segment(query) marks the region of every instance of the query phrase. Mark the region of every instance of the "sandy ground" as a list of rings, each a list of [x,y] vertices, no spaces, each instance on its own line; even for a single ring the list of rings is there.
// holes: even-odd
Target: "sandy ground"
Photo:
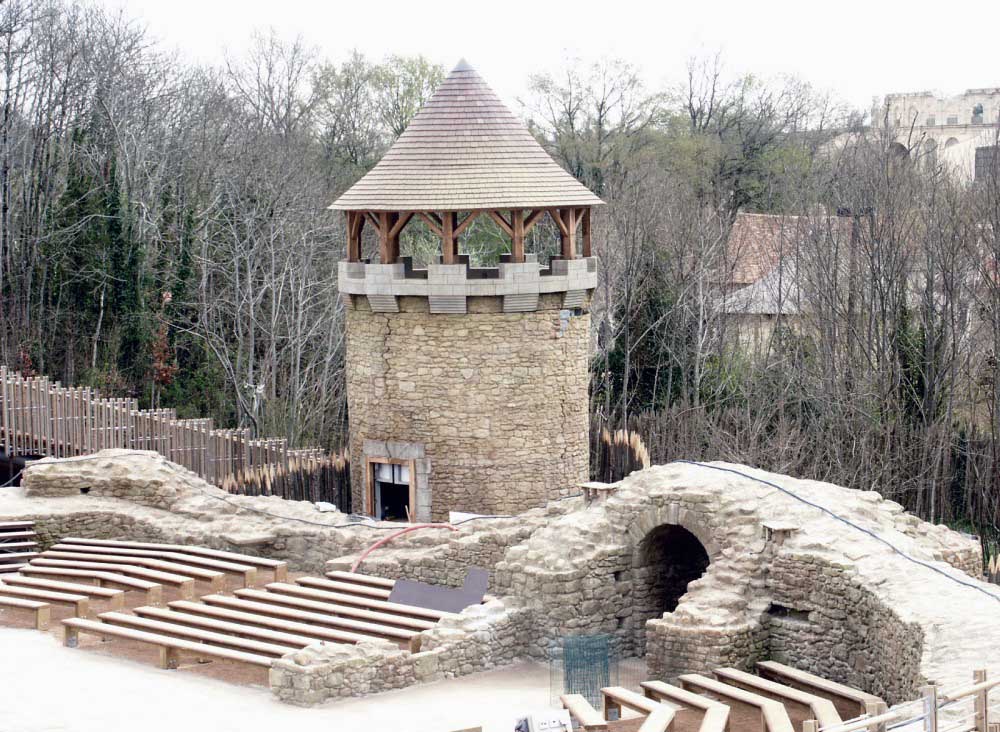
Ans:
[[[64,649],[52,635],[31,630],[0,628],[0,732],[194,732],[206,729],[215,732],[272,732],[285,729],[297,732],[361,731],[366,732],[449,732],[482,725],[485,732],[511,732],[516,717],[549,710],[549,677],[547,665],[532,663],[359,699],[353,699],[303,710],[273,701],[267,688],[241,686],[189,673],[160,670],[152,665],[79,649]]]

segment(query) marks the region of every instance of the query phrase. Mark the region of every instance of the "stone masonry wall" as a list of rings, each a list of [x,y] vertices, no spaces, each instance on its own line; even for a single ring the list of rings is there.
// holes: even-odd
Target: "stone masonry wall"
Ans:
[[[588,360],[590,314],[571,318],[560,338],[560,296],[541,296],[537,312],[503,314],[500,298],[471,298],[467,315],[429,314],[427,299],[399,297],[400,313],[371,313],[365,298],[357,297],[347,310],[347,377],[354,509],[367,511],[364,443],[392,441],[422,446],[429,465],[431,516],[419,519],[445,520],[450,510],[492,514],[512,514],[544,504],[548,500],[571,492],[589,476]]]
[[[442,620],[435,628],[421,632],[421,651],[411,654],[386,641],[363,642],[356,645],[321,644],[290,654],[275,662],[270,673],[270,685],[273,693],[279,700],[303,706],[314,705],[335,698],[365,695],[487,670],[512,663],[524,654],[523,640],[529,636],[533,620],[533,612],[507,597],[504,603],[496,600],[468,608],[456,618]]]

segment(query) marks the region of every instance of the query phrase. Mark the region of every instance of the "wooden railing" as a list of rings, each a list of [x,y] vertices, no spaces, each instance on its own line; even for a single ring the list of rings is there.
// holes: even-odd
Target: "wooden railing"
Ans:
[[[276,495],[297,500],[321,500],[335,503],[342,510],[350,510],[347,454],[330,455],[319,449],[291,449],[283,439],[253,439],[246,429],[215,429],[211,419],[179,419],[173,409],[140,410],[136,400],[104,397],[95,389],[84,387],[66,387],[45,377],[28,377],[0,365],[0,450],[7,458],[39,456],[66,457],[89,454],[110,448],[152,450],[191,470],[204,479],[232,493],[255,495]]]

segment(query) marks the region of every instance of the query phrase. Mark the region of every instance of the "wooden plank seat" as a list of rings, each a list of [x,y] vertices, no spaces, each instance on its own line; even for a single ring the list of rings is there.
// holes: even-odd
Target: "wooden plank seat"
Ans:
[[[4,547],[8,545],[7,542],[11,542],[21,540],[29,540],[37,536],[33,530],[25,530],[23,531],[18,531],[0,532],[0,547]]]
[[[288,598],[296,601],[287,603],[278,603],[315,613],[324,618],[323,624],[371,636],[384,638],[399,642],[409,643],[419,632],[414,630],[354,619],[333,614],[328,611],[328,607],[325,603],[295,598]],[[238,599],[255,601],[263,605],[271,605],[269,598],[273,596],[269,593],[251,590],[243,590],[236,593]],[[202,602],[209,602],[208,598],[202,598]],[[213,595],[208,597],[216,598],[220,596]]]
[[[358,606],[367,609],[376,610],[399,615],[430,620],[436,622],[445,617],[457,617],[452,613],[408,605],[383,601],[356,595],[347,594],[287,583],[271,583],[264,586],[270,592],[285,594],[348,605]]]
[[[781,703],[757,694],[729,685],[717,680],[697,674],[686,674],[679,677],[682,688],[722,699],[730,706],[734,704],[741,704],[760,710],[761,728],[764,732],[794,732],[793,726],[785,708]]]
[[[677,712],[671,707],[661,703],[660,707],[649,714],[638,729],[638,732],[667,732]]]
[[[9,585],[3,582],[0,586],[0,595],[45,602],[51,604],[69,605],[73,607],[75,614],[79,617],[85,616],[89,610],[89,598],[83,595],[43,590],[35,588]]]
[[[664,705],[671,709],[676,711],[677,707],[669,702],[661,702],[647,697],[641,694],[622,687],[615,686],[601,688],[604,718],[609,719],[609,712],[617,712],[619,717],[623,708],[645,715],[649,714]]]
[[[310,636],[238,623],[203,615],[184,612],[182,609],[170,609],[158,607],[145,606],[136,608],[133,611],[137,616],[182,625],[187,625],[208,630],[221,632],[231,635],[264,641],[300,649],[318,643],[317,639]]]
[[[110,608],[121,609],[124,605],[124,592],[118,589],[104,588],[89,584],[70,582],[66,582],[42,578],[16,575],[4,578],[4,584],[11,586],[20,586],[43,590],[48,590],[86,596],[94,600],[109,602]]]
[[[789,702],[806,708],[811,717],[806,717],[817,720],[821,727],[835,726],[841,723],[842,719],[832,702],[828,699],[733,668],[718,668],[713,671],[714,676],[725,683],[768,697],[788,706]]]
[[[285,561],[204,547],[173,544],[94,539],[89,539],[73,537],[62,538],[61,543],[82,545],[170,551],[177,552],[253,566],[258,568],[270,570],[275,581],[284,581],[287,577],[287,562]]]
[[[176,587],[182,597],[187,598],[194,597],[195,580],[190,577],[134,565],[57,559],[49,558],[44,554],[31,561],[30,567],[41,567],[62,568],[78,570],[91,570],[112,572],[118,575],[122,575],[160,584]]]
[[[363,584],[390,590],[395,586],[395,580],[353,572],[341,571],[329,571],[325,573],[327,578],[336,581]]]
[[[24,567],[29,566],[27,563],[18,563],[16,564],[0,564],[0,574],[6,574],[15,573],[21,571]]]
[[[263,656],[281,657],[295,650],[300,650],[310,644],[297,644],[293,646],[243,637],[161,620],[124,613],[114,612],[105,612],[98,616],[102,623],[133,628],[169,636],[210,643],[217,646],[256,653]]]
[[[649,698],[659,701],[667,701],[702,712],[702,719],[697,732],[723,732],[729,728],[730,707],[718,701],[661,681],[647,681],[640,684],[644,694]]]
[[[107,571],[39,566],[29,564],[19,572],[25,576],[32,576],[46,578],[65,578],[78,581],[87,580],[93,580],[99,588],[107,586],[128,591],[141,591],[145,593],[146,602],[152,604],[158,604],[162,602],[162,585],[149,581]]]
[[[604,732],[608,731],[608,725],[602,714],[592,706],[586,698],[579,694],[560,695],[560,703],[569,713],[571,718],[586,732]]]
[[[762,661],[757,663],[757,667],[762,676],[778,682],[828,699],[835,705],[841,717],[847,719],[867,712],[868,704],[884,704],[883,700],[879,697],[792,667],[773,661]]]
[[[216,618],[249,625],[255,625],[303,635],[319,640],[353,644],[362,641],[371,640],[371,636],[334,629],[317,624],[313,613],[277,606],[266,606],[258,607],[258,603],[248,602],[224,596],[206,596],[201,600],[216,599],[218,604],[199,603],[188,601],[175,601],[168,604],[171,610]],[[326,619],[320,616],[319,621]]]
[[[190,652],[200,658],[214,658],[245,663],[268,668],[272,665],[273,658],[265,655],[232,649],[200,642],[79,618],[69,618],[62,621],[65,628],[64,642],[66,646],[77,647],[80,633],[90,633],[103,637],[120,638],[142,642],[157,647],[160,652],[160,667],[167,669],[177,668],[180,651]]]
[[[34,529],[34,521],[8,521],[6,522],[0,522],[0,533],[5,533],[9,531],[16,531]]]
[[[434,628],[438,621],[412,617],[384,611],[366,609],[367,606],[351,605],[329,599],[329,595],[323,592],[304,594],[295,593],[285,594],[280,589],[260,590],[245,590],[236,591],[237,596],[267,602],[303,607],[311,606],[307,603],[321,603],[323,612],[333,615],[348,617],[418,631]],[[301,602],[306,601],[306,606]]]
[[[341,582],[329,579],[310,577],[303,577],[295,580],[298,584],[311,587],[381,600],[388,600],[391,594],[391,590],[355,582]]]
[[[51,605],[46,602],[15,597],[0,596],[0,609],[5,608],[9,609],[26,610],[32,612],[35,624],[35,628],[39,630],[44,630],[48,629],[51,618]]]
[[[82,552],[86,553],[122,557],[151,558],[172,562],[187,568],[187,573],[196,568],[200,571],[207,569],[220,573],[228,573],[240,577],[243,582],[244,586],[252,586],[256,581],[256,568],[248,565],[241,564],[183,554],[179,552],[172,552],[155,550],[127,549],[60,543],[52,547],[52,550],[59,551]]]
[[[11,553],[0,552],[0,563],[20,564],[26,562],[39,555],[35,552],[9,552]]]
[[[189,579],[204,581],[208,583],[212,591],[221,591],[225,589],[225,581],[226,575],[223,573],[179,564],[163,560],[140,557],[129,557],[113,555],[94,554],[70,551],[66,552],[55,550],[49,550],[39,555],[44,558],[76,560],[91,562],[101,562],[109,564],[131,565],[153,569],[177,575],[181,575]]]
[[[8,542],[0,542],[0,552],[26,552],[33,551],[38,546],[37,542],[31,541],[12,541]]]

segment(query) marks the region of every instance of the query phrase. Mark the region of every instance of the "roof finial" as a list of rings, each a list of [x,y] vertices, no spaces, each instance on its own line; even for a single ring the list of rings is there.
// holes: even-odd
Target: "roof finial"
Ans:
[[[452,71],[471,71],[473,70],[471,66],[464,57],[462,57]]]

